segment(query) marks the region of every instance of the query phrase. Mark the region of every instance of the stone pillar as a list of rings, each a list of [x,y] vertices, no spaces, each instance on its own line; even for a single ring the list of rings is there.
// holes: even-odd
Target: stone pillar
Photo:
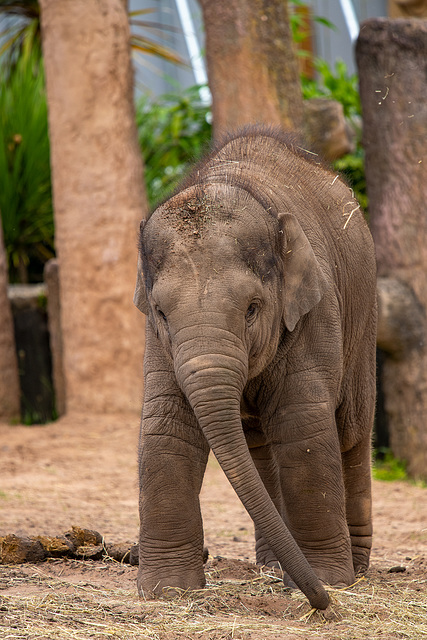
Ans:
[[[414,317],[425,318],[427,306],[427,27],[427,21],[406,20],[372,19],[362,24],[356,51],[359,70],[363,120],[363,142],[366,154],[366,172],[371,228],[376,246],[379,276],[395,280],[412,294],[404,296],[408,301],[413,297]],[[388,417],[391,448],[395,456],[408,461],[408,471],[414,477],[427,477],[427,343],[425,329],[416,339],[404,339],[396,350],[390,347],[384,362],[384,383],[385,409]]]
[[[41,21],[49,116],[55,224],[55,242],[60,268],[61,319],[67,411],[114,412],[137,410],[141,405],[142,385],[143,322],[132,302],[137,262],[137,243],[139,222],[146,212],[141,153],[138,146],[133,101],[133,76],[130,57],[130,38],[126,3],[121,0],[41,0]]]
[[[289,24],[288,3],[281,0],[200,0],[206,35],[206,54],[209,83],[212,94],[212,109],[214,132],[216,139],[226,132],[251,123],[262,123],[280,125],[286,129],[298,129],[302,124],[302,98],[298,63]]]
[[[15,346],[14,332],[11,308],[7,293],[8,279],[8,273],[4,243],[3,238],[3,228],[0,216],[0,420],[18,420],[20,415],[20,391],[17,360]]]

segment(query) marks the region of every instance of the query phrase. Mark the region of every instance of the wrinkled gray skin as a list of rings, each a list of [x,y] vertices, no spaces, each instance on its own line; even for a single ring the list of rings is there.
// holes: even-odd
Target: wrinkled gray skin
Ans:
[[[373,244],[365,222],[348,188],[333,174],[311,160],[276,133],[254,129],[230,140],[197,167],[179,192],[157,209],[141,228],[139,273],[134,302],[148,317],[146,338],[145,385],[140,451],[140,562],[138,586],[145,595],[162,593],[165,587],[198,589],[205,585],[203,566],[203,535],[199,495],[210,447],[255,524],[257,563],[283,568],[285,583],[295,582],[315,607],[325,609],[329,600],[322,584],[348,585],[368,567],[371,544],[370,444],[375,392],[376,278]]]

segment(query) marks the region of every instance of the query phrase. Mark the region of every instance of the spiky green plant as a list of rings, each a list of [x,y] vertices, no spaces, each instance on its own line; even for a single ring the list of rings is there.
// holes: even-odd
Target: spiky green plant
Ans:
[[[145,18],[156,11],[152,8],[147,8],[136,11],[129,12],[129,21],[131,29],[131,36],[130,43],[133,51],[156,56],[175,64],[184,64],[184,60],[174,51],[170,48],[151,38],[148,33],[164,38],[166,31],[177,32],[177,28],[163,24],[156,23],[145,19]]]
[[[24,54],[20,56],[12,70],[5,66],[0,66],[0,174],[2,178],[2,189],[0,189],[0,206],[11,281],[28,281],[28,268],[32,260],[42,264],[53,255],[53,228],[47,108],[44,86],[44,75],[40,52],[36,44],[30,48],[24,48]]]

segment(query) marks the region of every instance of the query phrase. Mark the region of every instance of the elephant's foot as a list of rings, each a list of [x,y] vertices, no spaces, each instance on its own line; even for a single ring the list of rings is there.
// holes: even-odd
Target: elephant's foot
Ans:
[[[350,552],[350,541],[347,537],[347,542],[339,549],[324,548],[324,543],[320,546],[308,548],[301,546],[303,552],[316,574],[323,584],[336,587],[342,587],[351,585],[355,579],[355,570],[353,567],[352,556]],[[285,586],[291,588],[298,588],[295,583],[285,570],[278,560],[261,535],[258,535],[256,542],[256,562],[258,566],[266,567],[274,571],[275,574],[282,578]]]
[[[354,583],[355,579],[355,573],[353,568],[351,556],[347,558],[335,559],[322,554],[316,557],[306,557],[313,568],[317,576],[323,584],[338,588],[346,587]]]
[[[356,575],[364,575],[367,571],[369,567],[370,555],[370,549],[356,545],[352,545],[352,555],[354,571]]]
[[[164,570],[152,571],[147,571],[140,567],[138,573],[137,582],[138,592],[141,597],[145,599],[152,599],[159,596],[167,598],[172,598],[182,593],[182,591],[193,590],[197,590],[203,588],[206,583],[204,572],[203,570],[189,570],[182,571],[178,574],[171,568],[170,573]]]
[[[368,535],[363,535],[363,528],[359,527],[349,527],[351,542],[351,548],[353,565],[355,573],[362,576],[368,570],[372,543],[371,527],[365,527],[365,529],[369,529]]]

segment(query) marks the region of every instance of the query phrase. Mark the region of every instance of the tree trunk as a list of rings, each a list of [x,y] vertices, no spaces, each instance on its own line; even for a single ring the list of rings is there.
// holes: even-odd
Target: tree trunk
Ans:
[[[364,129],[363,138],[366,155],[366,171],[372,234],[376,244],[379,275],[399,281],[412,295],[403,294],[401,308],[413,305],[414,311],[413,317],[425,317],[427,304],[427,218],[426,213],[427,191],[427,162],[426,151],[427,127],[427,22],[411,20],[371,19],[362,25],[357,47]],[[391,447],[395,456],[408,462],[410,476],[427,478],[427,430],[425,426],[427,411],[427,362],[426,335],[424,329],[415,341],[404,335],[395,353],[389,352],[384,363],[384,384],[385,408],[388,416]]]
[[[20,413],[20,391],[17,360],[14,335],[14,331],[11,308],[7,293],[8,279],[7,263],[3,237],[3,228],[0,216],[0,420],[4,420],[19,419]]]
[[[143,325],[132,303],[136,266],[136,250],[138,223],[146,209],[141,156],[137,143],[132,93],[133,81],[130,58],[128,17],[124,0],[41,0],[41,18],[48,101],[57,254],[59,259],[61,284],[60,290],[67,411],[115,412],[138,409],[140,403],[142,379]]]
[[[287,2],[282,0],[199,0],[202,6],[206,36],[206,50],[209,82],[212,93],[213,120],[215,137],[228,130],[232,130],[248,123],[264,123],[279,125],[286,129],[300,128],[302,124],[302,96],[299,77],[299,71],[290,29]]]

